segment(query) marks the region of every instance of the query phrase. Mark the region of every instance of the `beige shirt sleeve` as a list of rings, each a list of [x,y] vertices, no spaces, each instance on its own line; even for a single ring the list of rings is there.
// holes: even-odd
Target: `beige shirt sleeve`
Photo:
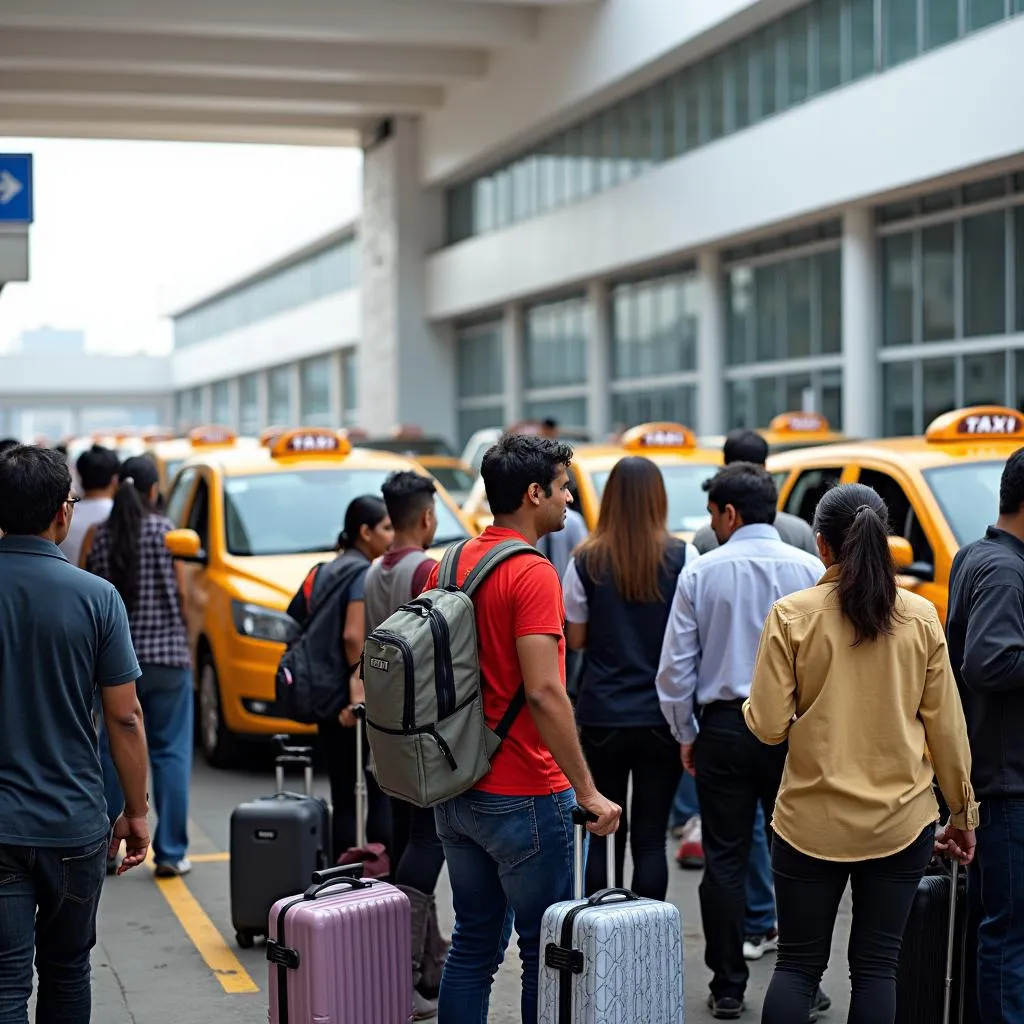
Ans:
[[[794,667],[794,654],[788,627],[776,605],[769,614],[762,633],[752,679],[750,697],[743,705],[743,714],[748,727],[758,739],[767,744],[776,745],[785,742],[796,710],[796,681]]]
[[[929,753],[940,788],[951,812],[950,823],[956,828],[973,829],[979,825],[979,810],[971,783],[971,755],[964,714],[949,659],[945,638],[937,617],[929,624],[933,646],[930,652],[919,714],[924,725]]]

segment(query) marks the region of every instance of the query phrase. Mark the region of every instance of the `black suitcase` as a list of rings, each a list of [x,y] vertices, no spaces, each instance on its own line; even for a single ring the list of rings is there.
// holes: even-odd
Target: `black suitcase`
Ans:
[[[948,874],[944,868],[928,872],[919,884],[905,931],[897,976],[897,992],[895,1024],[978,1024],[972,955],[976,957],[976,946],[970,939],[968,924],[967,873],[954,861]]]
[[[240,948],[252,948],[255,938],[267,935],[270,909],[277,900],[304,891],[309,885],[312,874],[331,865],[331,811],[328,803],[313,796],[313,763],[311,747],[284,747],[284,737],[276,737],[280,750],[275,763],[277,794],[242,803],[232,812],[230,826],[230,893],[232,922]],[[285,792],[285,769],[292,766],[304,769],[305,794]]]

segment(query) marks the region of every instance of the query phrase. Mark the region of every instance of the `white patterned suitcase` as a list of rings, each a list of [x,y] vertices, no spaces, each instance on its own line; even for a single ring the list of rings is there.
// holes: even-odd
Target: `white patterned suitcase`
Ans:
[[[637,897],[626,889],[603,889],[588,900],[578,899],[552,905],[543,916],[540,944],[541,955],[538,1014],[539,1024],[684,1024],[682,927],[680,911],[673,904]],[[583,864],[583,833],[588,813],[577,807],[573,812],[576,835],[575,892],[582,894]]]

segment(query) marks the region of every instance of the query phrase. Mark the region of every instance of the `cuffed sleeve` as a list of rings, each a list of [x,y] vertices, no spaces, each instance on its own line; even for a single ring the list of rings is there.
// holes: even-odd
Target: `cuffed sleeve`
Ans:
[[[796,708],[796,682],[794,666],[794,653],[789,631],[777,604],[769,614],[762,633],[752,679],[750,696],[743,706],[743,714],[748,727],[755,736],[764,743],[772,745],[780,744],[786,740]]]
[[[656,681],[661,710],[676,740],[684,745],[693,743],[697,733],[694,703],[700,665],[701,651],[691,589],[693,582],[692,574],[685,570],[679,577],[665,634]]]
[[[948,655],[946,642],[936,616],[931,626],[932,644],[919,711],[919,716],[924,725],[928,749],[939,785],[951,813],[950,822],[957,828],[974,829],[979,825],[979,809],[970,780],[972,763],[964,715]]]

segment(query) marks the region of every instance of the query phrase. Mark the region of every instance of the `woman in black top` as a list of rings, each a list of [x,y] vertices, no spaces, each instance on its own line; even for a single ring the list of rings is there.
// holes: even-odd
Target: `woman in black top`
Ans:
[[[582,745],[599,791],[623,807],[624,825],[616,835],[616,884],[622,886],[627,829],[634,863],[633,890],[640,896],[663,900],[669,883],[665,841],[668,818],[682,770],[680,750],[663,717],[655,684],[662,642],[679,572],[696,551],[667,532],[668,501],[663,479],[657,465],[643,457],[625,457],[615,465],[605,486],[598,525],[570,563],[564,579],[568,645],[586,651],[577,709]],[[606,844],[594,842],[588,859],[585,882],[588,895],[606,886]],[[628,783],[633,776],[632,801],[627,811]]]

